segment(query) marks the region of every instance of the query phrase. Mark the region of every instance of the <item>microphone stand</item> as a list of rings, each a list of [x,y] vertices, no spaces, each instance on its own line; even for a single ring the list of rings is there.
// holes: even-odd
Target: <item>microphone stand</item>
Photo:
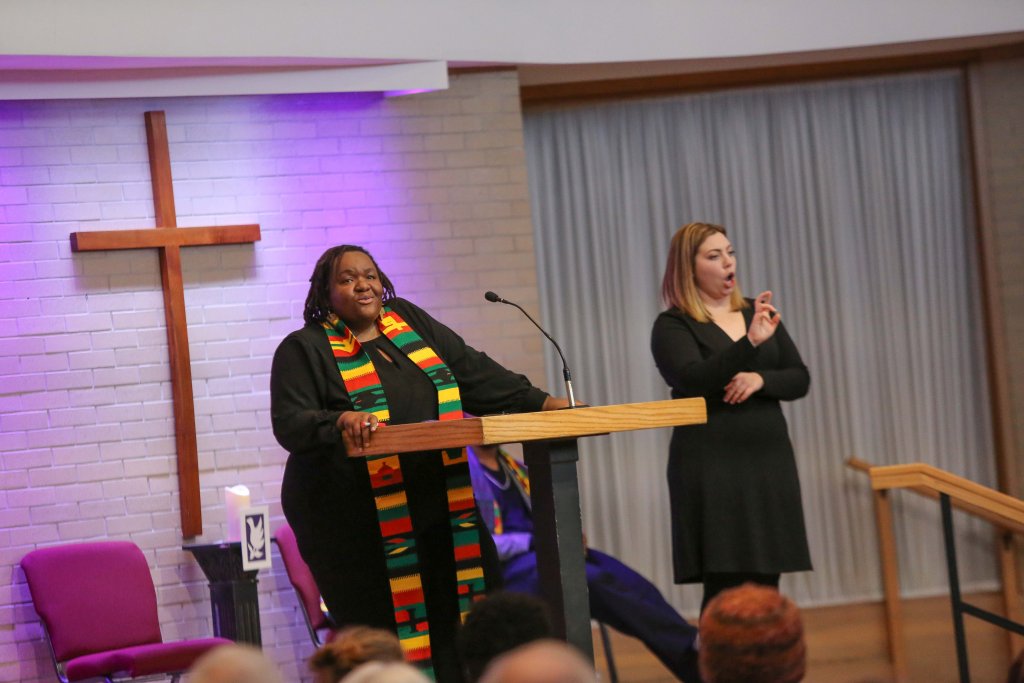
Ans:
[[[540,326],[526,310],[514,302],[502,298],[492,291],[487,291],[485,294],[485,300],[492,302],[497,302],[513,306],[522,312],[533,324],[554,346],[562,362],[562,372],[570,409],[576,407],[576,403],[572,383],[570,371],[564,355],[560,347],[553,337]]]

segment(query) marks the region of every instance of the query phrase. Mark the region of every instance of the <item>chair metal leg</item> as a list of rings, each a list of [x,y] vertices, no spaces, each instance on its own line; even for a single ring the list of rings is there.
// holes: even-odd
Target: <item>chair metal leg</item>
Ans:
[[[618,676],[613,654],[610,634],[608,628],[604,623],[599,621],[598,626],[606,663],[608,670],[610,683],[618,683]]]

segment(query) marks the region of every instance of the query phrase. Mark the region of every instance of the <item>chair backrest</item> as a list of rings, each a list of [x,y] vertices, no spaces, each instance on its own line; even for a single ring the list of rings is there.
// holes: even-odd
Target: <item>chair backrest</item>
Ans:
[[[25,555],[21,561],[35,608],[47,630],[56,660],[63,661],[87,654],[121,648],[162,642],[157,611],[156,593],[147,560],[141,550],[132,542],[109,541],[72,544],[38,549]]]
[[[312,573],[308,565],[301,556],[294,531],[288,524],[284,524],[276,530],[275,537],[290,582],[298,594],[310,626],[314,632],[332,626],[320,606],[320,593]]]

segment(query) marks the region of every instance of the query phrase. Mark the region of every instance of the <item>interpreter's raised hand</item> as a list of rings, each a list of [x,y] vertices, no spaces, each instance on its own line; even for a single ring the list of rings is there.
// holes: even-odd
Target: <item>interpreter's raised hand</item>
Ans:
[[[725,394],[723,400],[725,403],[735,405],[745,401],[764,386],[764,379],[759,373],[753,372],[742,372],[736,374],[725,387]]]
[[[754,301],[754,313],[746,336],[755,347],[768,340],[775,332],[780,322],[780,314],[771,302],[772,298],[772,291],[765,291],[757,295]]]
[[[371,434],[377,430],[379,423],[377,416],[367,412],[347,411],[341,413],[336,423],[338,430],[348,436],[354,446],[361,449],[369,446]]]

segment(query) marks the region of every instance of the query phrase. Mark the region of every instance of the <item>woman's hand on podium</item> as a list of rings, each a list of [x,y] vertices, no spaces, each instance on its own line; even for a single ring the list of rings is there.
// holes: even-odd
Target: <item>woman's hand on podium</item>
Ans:
[[[338,430],[347,436],[355,447],[360,449],[364,448],[370,444],[371,434],[376,431],[380,424],[377,416],[367,412],[346,411],[341,413],[336,423]]]
[[[568,398],[562,397],[548,396],[544,402],[541,409],[544,411],[566,409],[570,407]],[[583,403],[577,401],[574,407],[587,407],[587,404]]]

